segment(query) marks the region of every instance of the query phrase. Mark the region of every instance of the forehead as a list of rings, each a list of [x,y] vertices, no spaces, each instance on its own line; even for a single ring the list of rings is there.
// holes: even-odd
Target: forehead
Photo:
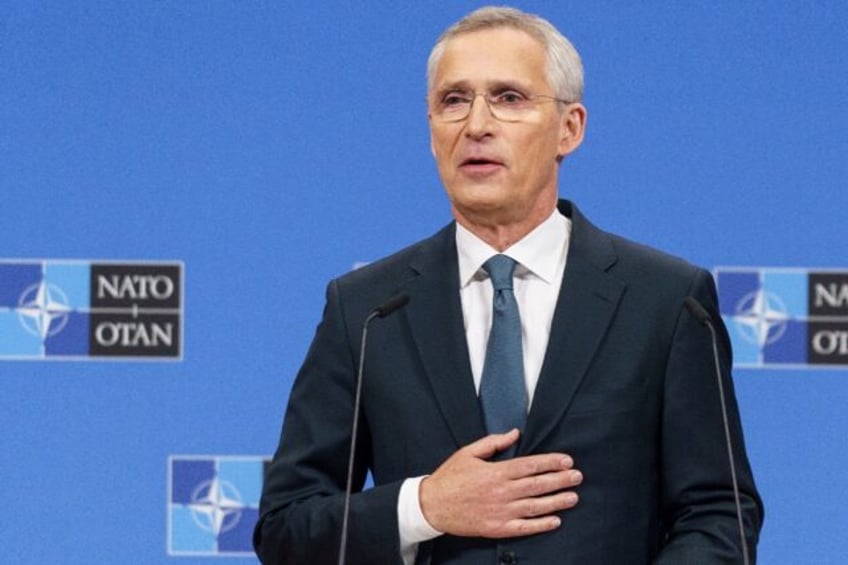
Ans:
[[[523,31],[511,28],[495,28],[464,33],[449,40],[445,44],[443,53],[436,68],[434,85],[437,90],[446,86],[463,83],[464,84],[483,85],[496,82],[517,82],[539,87],[545,84],[546,53],[544,47],[540,41]]]

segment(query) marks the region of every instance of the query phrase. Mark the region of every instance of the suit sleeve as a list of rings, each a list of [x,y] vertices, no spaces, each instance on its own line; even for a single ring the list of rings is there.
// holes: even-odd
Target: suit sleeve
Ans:
[[[266,475],[260,506],[260,517],[254,532],[254,545],[262,564],[315,565],[337,563],[353,413],[356,361],[359,336],[348,330],[357,324],[346,324],[337,283],[333,280],[328,287],[323,317],[291,392],[278,448]],[[397,515],[397,501],[401,481],[354,493],[352,498],[348,537],[347,564],[400,563]],[[369,464],[370,445],[367,421],[360,421],[353,491],[362,489]]]
[[[709,328],[702,325],[683,307],[682,301],[665,374],[662,422],[661,468],[662,509],[667,535],[665,546],[656,560],[657,564],[696,564],[742,563],[742,552],[719,394]],[[756,546],[763,517],[763,505],[755,486],[746,453],[740,419],[731,376],[732,358],[729,337],[718,313],[716,292],[712,277],[705,271],[699,269],[688,293],[703,305],[712,318],[716,329],[721,377],[726,398],[730,432],[739,487],[744,529],[752,564],[756,559]]]

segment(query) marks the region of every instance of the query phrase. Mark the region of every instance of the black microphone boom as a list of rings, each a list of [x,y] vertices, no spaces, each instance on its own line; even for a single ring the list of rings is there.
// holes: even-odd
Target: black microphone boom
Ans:
[[[401,308],[409,302],[409,296],[405,294],[397,294],[373,310],[375,311],[380,318],[384,318],[391,314],[396,310]]]
[[[359,364],[357,372],[352,429],[346,484],[340,545],[339,550],[338,565],[345,565],[346,551],[354,464],[358,430],[358,424],[361,399],[361,395],[368,327],[372,320],[377,317],[384,318],[406,305],[409,301],[409,296],[405,294],[397,294],[371,311],[363,323],[361,338]]]
[[[693,296],[687,296],[684,302],[691,315],[703,325],[711,324],[712,320],[709,314],[703,306]]]
[[[707,326],[710,330],[718,388],[723,419],[725,439],[728,455],[740,537],[742,548],[744,565],[749,565],[749,554],[745,537],[738,484],[733,454],[733,450],[729,426],[724,389],[721,376],[716,331],[711,316],[696,298],[687,295],[684,301],[686,307],[692,316],[701,324]]]

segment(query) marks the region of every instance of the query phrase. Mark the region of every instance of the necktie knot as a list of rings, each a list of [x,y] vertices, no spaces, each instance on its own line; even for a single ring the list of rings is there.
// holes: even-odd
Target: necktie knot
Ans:
[[[511,258],[502,254],[496,254],[483,264],[483,268],[489,274],[493,287],[495,291],[505,290],[513,288],[513,273],[517,263]]]

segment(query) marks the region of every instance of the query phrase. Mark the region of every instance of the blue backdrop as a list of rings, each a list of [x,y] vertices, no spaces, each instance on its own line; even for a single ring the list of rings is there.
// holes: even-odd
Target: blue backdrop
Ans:
[[[274,450],[289,387],[319,320],[326,280],[428,235],[450,219],[429,149],[424,80],[425,60],[438,33],[479,3],[433,3],[99,2],[3,2],[0,21],[0,257],[126,261],[184,262],[184,348],[182,361],[0,361],[0,561],[12,563],[222,563],[218,557],[171,557],[169,459],[176,455],[263,456]],[[538,2],[517,3],[552,20],[576,45],[586,64],[588,138],[562,168],[561,195],[574,199],[596,224],[704,265],[847,268],[848,84],[848,4],[841,2]],[[848,488],[845,484],[848,378],[844,370],[739,370],[734,373],[750,456],[767,511],[760,549],[762,564],[841,563],[848,552]]]

